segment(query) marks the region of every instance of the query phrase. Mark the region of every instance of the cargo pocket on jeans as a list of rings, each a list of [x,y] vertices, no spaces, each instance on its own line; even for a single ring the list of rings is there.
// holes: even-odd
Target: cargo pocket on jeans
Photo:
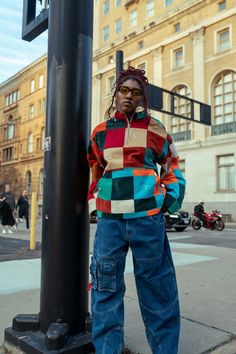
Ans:
[[[110,260],[101,260],[97,262],[97,287],[98,291],[116,292],[116,264],[114,261]]]

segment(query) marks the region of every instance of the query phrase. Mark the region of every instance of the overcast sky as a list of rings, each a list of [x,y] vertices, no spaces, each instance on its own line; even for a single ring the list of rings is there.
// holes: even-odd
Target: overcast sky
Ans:
[[[33,61],[47,52],[47,30],[31,42],[28,42],[21,39],[22,29],[23,0],[0,0],[0,83],[8,79]]]

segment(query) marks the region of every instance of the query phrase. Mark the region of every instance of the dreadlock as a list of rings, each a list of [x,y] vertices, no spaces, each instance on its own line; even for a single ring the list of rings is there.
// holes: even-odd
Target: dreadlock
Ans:
[[[109,108],[108,107],[107,114],[110,118],[111,117],[111,113],[115,97],[118,89],[122,84],[123,82],[128,80],[131,79],[136,81],[140,86],[141,92],[142,90],[143,100],[143,107],[146,112],[147,110],[147,99],[145,87],[148,85],[148,80],[146,76],[145,75],[145,71],[140,69],[137,69],[129,65],[128,69],[124,70],[121,71],[119,76],[116,80],[116,81],[114,85],[114,91]]]

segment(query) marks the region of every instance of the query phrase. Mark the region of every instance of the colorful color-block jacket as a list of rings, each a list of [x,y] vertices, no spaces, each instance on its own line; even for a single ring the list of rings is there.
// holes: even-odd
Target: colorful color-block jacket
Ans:
[[[92,174],[92,180],[88,195],[90,212],[97,209],[98,217],[122,219],[141,217],[157,214],[163,209],[173,213],[181,207],[185,189],[185,181],[179,168],[178,163],[178,157],[173,145],[171,137],[167,133],[161,122],[149,116],[144,112],[136,113],[130,122],[123,113],[116,112],[114,117],[98,125],[93,131],[90,140],[88,152],[88,160]]]

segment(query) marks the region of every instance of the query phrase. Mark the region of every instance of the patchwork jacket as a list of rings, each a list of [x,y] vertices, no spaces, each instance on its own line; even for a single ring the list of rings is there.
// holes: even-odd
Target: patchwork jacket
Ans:
[[[92,175],[92,181],[90,186],[88,195],[90,212],[97,209],[98,217],[124,219],[142,217],[156,214],[163,210],[172,213],[178,210],[181,206],[183,200],[185,189],[185,181],[178,165],[178,156],[174,148],[171,137],[167,133],[161,122],[151,117],[144,112],[136,113],[130,122],[123,113],[116,112],[114,117],[96,126],[91,135],[88,153],[88,160]]]

